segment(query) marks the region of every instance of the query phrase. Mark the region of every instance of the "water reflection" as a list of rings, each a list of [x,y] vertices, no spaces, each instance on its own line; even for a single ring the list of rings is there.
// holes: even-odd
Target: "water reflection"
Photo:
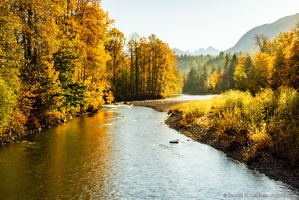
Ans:
[[[83,198],[94,195],[88,193],[92,191],[100,191],[105,192],[105,185],[109,185],[110,180],[107,174],[111,174],[112,164],[109,160],[112,145],[114,140],[112,135],[107,131],[107,127],[98,125],[112,120],[113,114],[112,112],[101,111],[92,117],[86,116],[74,119],[71,123],[68,123],[29,137],[25,141],[2,148],[0,152],[1,158],[0,175],[1,179],[0,186],[0,190],[6,193],[1,192],[0,199],[8,199],[3,197],[10,197],[13,199],[47,198],[51,199],[60,198]]]
[[[163,122],[166,117],[166,113],[159,113],[149,108],[120,106],[118,107],[108,107],[93,116],[84,116],[77,118],[66,124],[26,138],[18,143],[8,145],[0,149],[0,199],[224,199],[224,194],[253,194],[257,193],[266,194],[273,193],[291,195],[290,197],[297,198],[296,194],[281,183],[270,180],[265,176],[249,169],[245,165],[228,158],[222,153],[208,146],[187,140],[188,138],[167,127]],[[169,144],[169,140],[178,139],[182,140],[181,144]]]

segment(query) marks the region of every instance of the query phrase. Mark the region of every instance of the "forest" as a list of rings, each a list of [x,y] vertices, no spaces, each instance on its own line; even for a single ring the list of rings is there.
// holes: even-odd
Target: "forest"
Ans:
[[[272,42],[265,35],[256,35],[254,39],[259,51],[251,55],[240,52],[233,54],[221,52],[218,56],[205,55],[193,56],[176,56],[167,44],[153,34],[147,37],[141,36],[135,33],[126,39],[123,33],[114,26],[114,20],[102,9],[100,0],[47,0],[43,1],[29,0],[3,0],[0,4],[0,141],[64,122],[73,116],[98,110],[104,103],[110,103],[117,101],[164,98],[176,93],[201,94],[221,93],[231,89],[245,91],[249,91],[253,96],[265,88],[276,90],[282,87],[292,88],[298,91],[299,85],[299,24],[292,31],[279,34]]]
[[[93,112],[100,108],[105,102],[110,103],[114,101],[150,98],[163,98],[182,91],[182,78],[176,65],[176,56],[168,45],[154,35],[143,37],[133,34],[127,41],[123,33],[114,26],[114,20],[110,19],[108,14],[102,9],[100,0],[46,0],[42,1],[30,0],[2,0],[0,6],[0,140],[4,141],[8,138],[14,138],[29,132],[52,126],[65,121],[75,115],[86,112]]]
[[[183,93],[192,94],[207,94],[220,93],[230,89],[234,89],[234,83],[233,76],[234,70],[237,64],[239,55],[242,55],[242,53],[234,54],[233,55],[220,52],[220,54],[216,56],[207,55],[193,56],[183,55],[178,57],[178,66],[180,70],[183,75],[184,85],[183,89]]]
[[[276,90],[282,86],[297,89],[299,88],[299,69],[299,25],[296,25],[292,31],[279,34],[272,42],[264,35],[256,35],[254,39],[259,51],[250,55],[242,54],[242,52],[231,55],[232,54],[225,54],[222,52],[217,56],[188,56],[186,55],[178,57],[178,66],[180,70],[184,75],[184,85],[183,92],[191,94],[199,94],[214,93],[218,94],[231,89],[245,91],[249,91],[253,94],[257,93],[263,88],[270,88]]]
[[[223,151],[234,151],[240,155],[240,159],[246,162],[254,162],[258,160],[271,159],[282,161],[286,164],[287,168],[298,170],[299,159],[298,155],[299,151],[299,132],[298,128],[299,120],[299,95],[298,91],[299,87],[299,24],[297,24],[292,31],[279,34],[272,42],[265,35],[256,35],[254,38],[259,51],[251,55],[233,55],[220,53],[220,55],[215,57],[192,57],[184,56],[178,58],[178,62],[186,62],[191,60],[190,71],[184,77],[184,91],[192,93],[206,93],[213,92],[221,94],[212,99],[203,101],[191,101],[185,104],[180,105],[172,109],[171,114],[179,112],[183,115],[179,125],[183,127],[198,126],[206,130],[201,132],[213,133],[212,143],[216,141],[221,143],[221,147]],[[210,66],[209,62],[213,62]]]

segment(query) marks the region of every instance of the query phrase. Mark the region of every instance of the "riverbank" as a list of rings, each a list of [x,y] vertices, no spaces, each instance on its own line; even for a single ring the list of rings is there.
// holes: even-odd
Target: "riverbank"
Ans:
[[[55,126],[62,123],[66,123],[69,121],[74,117],[90,113],[88,112],[78,112],[72,114],[74,115],[70,115],[70,117],[64,120],[57,120],[57,122],[46,127],[42,127],[32,130],[26,130],[19,132],[11,132],[10,134],[6,134],[0,135],[0,147],[7,144],[12,143],[18,139],[34,133],[39,132],[44,129]],[[166,99],[160,99],[156,100],[149,100],[137,101],[133,101],[127,102],[133,104],[134,106],[138,106],[149,107],[154,109],[160,112],[166,112],[171,108],[176,105],[178,105],[182,103],[188,102],[188,100],[184,100]],[[96,110],[92,112],[96,112],[99,110]]]
[[[250,162],[245,162],[243,157],[241,153],[242,151],[242,147],[231,149],[226,148],[225,141],[221,141],[217,140],[215,133],[211,131],[207,131],[205,127],[200,127],[196,125],[190,125],[184,126],[180,125],[183,118],[181,113],[171,114],[165,121],[165,122],[170,128],[174,129],[192,139],[195,141],[209,145],[216,149],[226,153],[227,156],[234,159],[246,164],[250,168],[258,171],[261,173],[263,173],[273,180],[278,180],[283,182],[289,185],[299,192],[299,167],[294,168],[290,168],[288,164],[281,160],[272,156],[270,153],[265,153],[257,159]]]
[[[51,123],[46,126],[44,125],[39,127],[31,128],[31,129],[27,127],[22,127],[23,130],[21,131],[12,131],[7,133],[1,134],[0,135],[0,147],[16,141],[19,139],[29,135],[37,133],[43,131],[41,130],[49,129],[49,128],[57,126],[61,124],[67,123],[73,119],[75,117],[88,114],[97,113],[99,109],[96,109],[89,112],[86,111],[82,112],[75,112],[71,114],[66,115],[65,118],[58,118]]]
[[[170,128],[174,129],[183,134],[191,138],[195,141],[209,145],[216,149],[226,153],[228,157],[232,158],[246,164],[248,167],[263,173],[273,180],[278,180],[283,182],[289,185],[299,192],[299,167],[290,167],[290,165],[282,160],[278,158],[273,156],[270,152],[264,151],[260,156],[255,159],[248,161],[244,160],[244,155],[242,154],[243,146],[236,146],[233,148],[228,148],[227,141],[223,140],[219,141],[216,136],[216,133],[207,129],[207,128],[203,126],[199,126],[195,124],[185,124],[183,118],[183,114],[180,112],[169,112],[169,117],[164,121]],[[163,112],[168,112],[172,107],[189,101],[183,100],[152,100],[148,101],[144,101],[132,102],[134,105],[139,106],[150,107],[158,111]]]
[[[135,106],[139,106],[148,107],[152,108],[160,112],[167,112],[173,107],[180,104],[188,102],[190,100],[184,100],[166,99],[162,99],[158,100],[151,100],[137,101],[133,101],[129,102],[131,103]]]
[[[160,112],[166,112],[171,108],[176,105],[178,105],[182,103],[188,102],[190,100],[185,100],[165,99],[160,99],[156,100],[149,100],[137,101],[133,101],[127,102],[133,104],[134,106],[138,106],[149,107],[154,109]],[[11,134],[6,134],[0,135],[0,147],[7,144],[12,143],[18,139],[34,133],[39,132],[43,129],[44,129],[55,126],[62,123],[66,123],[72,119],[73,117],[70,117],[64,120],[58,120],[58,122],[49,126],[32,130],[27,130],[20,132],[11,132]],[[80,113],[78,112],[73,114],[74,117],[86,114],[90,113],[88,112],[84,112]],[[97,110],[96,110],[92,112],[97,112]]]

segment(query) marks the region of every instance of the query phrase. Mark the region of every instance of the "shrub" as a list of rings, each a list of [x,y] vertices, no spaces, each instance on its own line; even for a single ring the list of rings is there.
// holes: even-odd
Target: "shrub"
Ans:
[[[264,124],[260,127],[252,127],[249,131],[247,145],[248,143],[248,147],[245,147],[242,152],[242,154],[244,158],[245,161],[248,161],[253,160],[259,156],[263,151],[268,150],[273,146],[273,143],[272,138],[267,132],[267,125],[266,123],[262,123]]]
[[[276,91],[269,89],[264,89],[254,97],[249,92],[229,91],[221,95],[209,100],[196,101],[183,104],[175,107],[172,112],[178,111],[183,113],[183,119],[181,125],[197,124],[206,126],[206,128],[215,132],[218,140],[223,141],[227,148],[243,147],[242,154],[247,161],[257,158],[265,151],[269,152],[283,159],[293,165],[298,165],[299,159],[299,104],[299,94],[295,89],[287,88],[281,88]]]
[[[46,124],[45,125],[47,126],[56,125],[62,122],[62,120],[66,118],[66,117],[65,113],[63,113],[60,111],[54,110],[56,111],[52,111],[48,113],[47,114],[45,120],[46,120]]]

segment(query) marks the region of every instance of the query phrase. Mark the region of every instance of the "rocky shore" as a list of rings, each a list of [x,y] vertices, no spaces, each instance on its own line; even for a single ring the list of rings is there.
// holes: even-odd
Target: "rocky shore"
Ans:
[[[196,125],[189,125],[181,126],[180,122],[182,119],[182,113],[170,113],[169,117],[164,121],[168,126],[187,136],[191,138],[195,141],[202,143],[207,144],[227,154],[227,156],[234,159],[247,164],[248,167],[266,175],[270,178],[274,180],[278,180],[283,182],[287,184],[299,193],[299,166],[291,168],[289,165],[278,158],[274,157],[269,153],[266,153],[262,155],[257,159],[249,162],[245,162],[241,153],[243,147],[237,147],[233,149],[226,148],[225,141],[218,141],[216,138],[214,133],[210,131],[207,131],[204,127],[200,127]],[[139,106],[150,107],[158,111],[163,112],[167,112],[174,106],[183,103],[187,102],[187,100],[150,100],[148,101],[138,101],[132,102],[135,106]]]
[[[188,102],[190,100],[183,100],[167,99],[163,99],[161,100],[152,100],[136,101],[129,102],[131,103],[135,106],[139,106],[148,107],[152,108],[160,112],[165,112],[169,111],[172,107],[179,104]]]

